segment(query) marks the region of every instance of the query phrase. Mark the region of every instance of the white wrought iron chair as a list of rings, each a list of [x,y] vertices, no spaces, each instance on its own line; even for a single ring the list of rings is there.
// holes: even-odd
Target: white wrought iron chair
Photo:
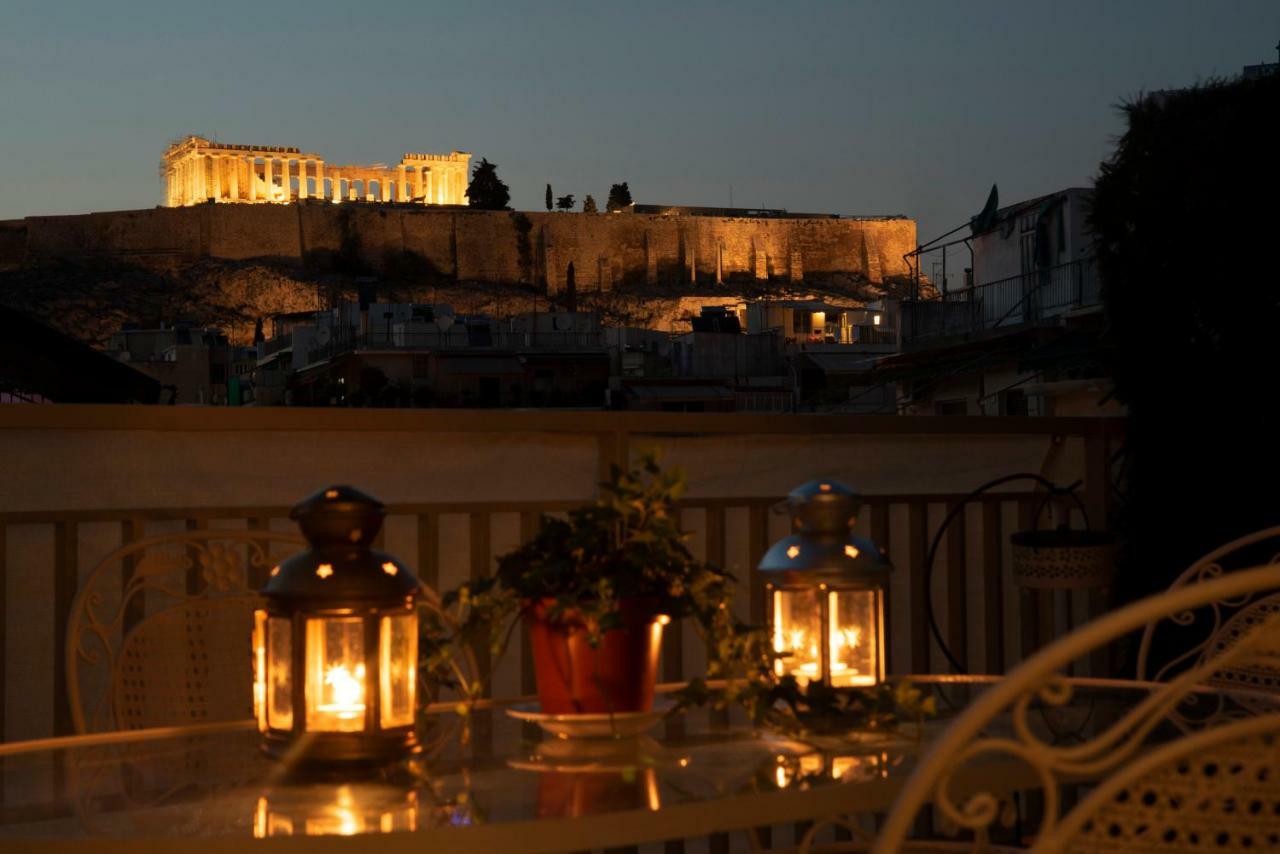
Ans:
[[[1143,630],[1137,655],[1136,676],[1139,680],[1166,681],[1183,672],[1224,654],[1250,628],[1280,612],[1280,590],[1257,590],[1164,616],[1148,624]],[[1280,526],[1274,526],[1235,539],[1198,559],[1171,584],[1170,591],[1209,581],[1248,566],[1280,563]],[[1275,638],[1271,656],[1253,656],[1248,661],[1218,667],[1206,677],[1206,685],[1225,688],[1248,688],[1252,691],[1230,712],[1236,716],[1280,710],[1280,637]],[[1227,713],[1221,706],[1221,695],[1205,695],[1200,703],[1188,704],[1174,719],[1183,725],[1197,726],[1219,714]],[[1177,650],[1171,655],[1159,656],[1161,644]]]
[[[292,532],[208,529],[145,537],[114,550],[94,567],[73,603],[67,626],[66,665],[67,692],[74,728],[81,733],[246,720],[252,717],[252,612],[257,589],[275,564],[304,546],[303,538]]]
[[[1280,845],[1280,714],[1273,711],[1239,717],[1213,715],[1198,729],[1182,728],[1174,739],[1155,746],[1148,737],[1188,698],[1200,694],[1212,674],[1225,668],[1248,666],[1257,659],[1273,667],[1280,617],[1273,615],[1237,627],[1233,642],[1218,653],[1179,672],[1083,742],[1055,745],[1036,735],[1031,719],[1036,704],[1061,708],[1073,698],[1073,683],[1061,673],[1074,660],[1160,618],[1280,588],[1280,565],[1267,565],[1172,589],[1108,614],[1043,649],[978,698],[952,724],[924,756],[904,786],[871,850],[885,854],[902,850],[920,810],[932,802],[940,819],[973,834],[972,850],[986,850],[989,833],[1008,810],[1007,802],[980,773],[982,763],[1001,758],[1026,766],[1043,790],[1044,811],[1031,851],[1167,851],[1263,849]],[[1074,807],[1064,806],[1063,787],[1085,786],[1089,789]],[[1011,728],[1009,736],[987,734],[998,723]]]

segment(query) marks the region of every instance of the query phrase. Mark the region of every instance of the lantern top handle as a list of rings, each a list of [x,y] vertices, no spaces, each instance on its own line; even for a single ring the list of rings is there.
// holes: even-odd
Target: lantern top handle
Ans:
[[[320,490],[295,505],[290,512],[290,518],[298,523],[303,535],[313,546],[338,545],[358,545],[367,546],[373,542],[382,526],[386,512],[385,507],[380,501],[353,487],[345,485],[335,485]]]
[[[786,501],[778,509],[791,514],[795,529],[816,534],[846,534],[856,524],[856,516],[863,503],[861,495],[838,481],[820,478],[805,483],[791,490]]]

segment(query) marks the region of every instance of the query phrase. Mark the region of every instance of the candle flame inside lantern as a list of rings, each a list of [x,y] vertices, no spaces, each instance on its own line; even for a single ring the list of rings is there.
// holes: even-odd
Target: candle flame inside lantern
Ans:
[[[330,702],[322,704],[317,708],[321,711],[331,713],[342,719],[351,719],[363,715],[365,710],[364,696],[365,664],[357,664],[354,675],[342,663],[329,667],[324,676],[324,683],[328,688],[328,697]]]

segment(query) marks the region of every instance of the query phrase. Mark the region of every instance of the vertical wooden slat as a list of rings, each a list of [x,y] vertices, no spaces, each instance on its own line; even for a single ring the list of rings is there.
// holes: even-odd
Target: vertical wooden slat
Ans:
[[[1114,675],[1115,668],[1113,664],[1112,656],[1115,650],[1115,645],[1111,644],[1095,650],[1090,653],[1090,676],[1097,678],[1108,678]],[[1088,609],[1081,622],[1100,618],[1109,608],[1110,588],[1093,588],[1087,591],[1087,599]]]
[[[930,673],[930,642],[925,597],[932,593],[925,588],[924,579],[925,562],[929,545],[927,527],[927,504],[920,499],[909,503],[908,529],[910,564],[910,624],[911,669],[913,673],[921,674]]]
[[[53,734],[57,736],[70,734],[73,730],[66,680],[66,636],[72,603],[76,595],[78,584],[78,527],[76,522],[60,521],[55,524],[55,566],[53,619],[55,628],[53,671],[54,675]]]
[[[486,577],[490,571],[490,541],[491,537],[489,512],[477,510],[471,513],[469,519],[469,579],[476,580]],[[493,664],[490,648],[486,642],[482,641],[473,649],[483,686],[483,696],[488,697],[492,695]],[[472,739],[476,749],[486,754],[492,750],[493,740],[491,717],[487,714],[473,717]]]
[[[1055,616],[1055,591],[1049,590],[1037,591],[1039,622],[1037,631],[1038,637],[1038,649],[1052,642],[1056,635]]]
[[[766,618],[764,592],[764,581],[756,568],[768,547],[768,503],[755,502],[748,506],[748,557],[749,565],[746,571],[750,601],[749,618],[752,623],[763,624]]]
[[[971,673],[974,669],[968,655],[967,559],[966,554],[966,521],[964,510],[960,510],[947,529],[946,533],[947,547],[947,623],[948,645],[956,659]],[[956,504],[948,504],[947,513],[956,510]]]
[[[528,695],[536,693],[536,676],[533,661],[531,644],[527,642],[520,645],[521,651],[521,693]],[[540,514],[533,512],[522,512],[520,520],[520,540],[522,544],[530,541],[536,536],[540,522]]]
[[[438,592],[439,576],[439,557],[438,553],[439,531],[439,513],[433,510],[417,515],[417,573],[419,578],[425,585]]]
[[[1022,658],[1024,660],[1034,653],[1039,647],[1038,635],[1040,622],[1040,603],[1035,591],[1022,587],[1018,592],[1021,615],[1021,636]],[[1018,499],[1018,530],[1023,531],[1028,530],[1032,523],[1033,502],[1037,499]]]
[[[985,653],[985,671],[989,674],[1003,674],[1005,670],[1003,590],[1003,544],[1000,501],[987,500],[982,503],[983,566],[982,573],[984,587],[983,630]]]
[[[469,521],[469,555],[470,561],[469,578],[474,581],[488,576],[490,572],[490,518],[488,512],[477,511],[470,514]],[[475,650],[479,667],[486,683],[485,694],[489,695],[489,682],[491,675],[490,649],[486,646]]]
[[[705,537],[704,560],[717,567],[723,568],[725,564],[725,510],[723,506],[711,506],[705,510]],[[729,709],[712,709],[710,713],[712,726],[727,727],[729,723]],[[711,851],[719,850],[718,835],[712,837]],[[707,660],[711,661],[716,654],[715,650],[707,648]],[[728,851],[728,839],[726,835],[723,842],[723,851]],[[730,602],[724,602],[724,607],[730,607]]]
[[[890,537],[890,504],[886,501],[874,501],[870,503],[872,512],[871,516],[870,537],[878,547],[887,551]],[[892,554],[888,555],[892,560]]]
[[[1056,624],[1057,613],[1056,598],[1060,592],[1052,590],[1041,590],[1037,592],[1039,616],[1038,645],[1042,648],[1052,642],[1057,635]],[[1065,514],[1064,502],[1050,501],[1045,507],[1050,523],[1055,525],[1058,518],[1067,519],[1066,515],[1058,515],[1060,510]],[[1040,520],[1033,518],[1032,524],[1038,526]],[[1069,624],[1064,630],[1069,632]]]
[[[868,503],[871,511],[870,538],[892,561],[895,557],[889,547],[890,513],[890,504],[885,501],[873,501]],[[886,673],[895,673],[898,665],[898,659],[903,655],[901,650],[895,651],[896,645],[891,634],[893,622],[892,617],[892,593],[887,591],[884,606],[884,617],[886,621],[886,640],[885,663]],[[862,529],[864,535],[867,529]]]

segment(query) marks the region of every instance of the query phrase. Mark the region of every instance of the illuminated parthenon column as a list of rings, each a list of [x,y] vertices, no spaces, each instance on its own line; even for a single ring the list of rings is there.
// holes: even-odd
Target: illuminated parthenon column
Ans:
[[[197,154],[195,159],[196,175],[196,182],[195,195],[197,202],[204,202],[207,198],[207,171],[206,156],[201,154]]]
[[[224,194],[225,178],[223,166],[225,161],[221,155],[210,155],[211,179],[211,183],[209,196],[218,202],[222,199]]]
[[[298,162],[298,199],[304,199],[308,198],[307,171],[307,159],[299,157]]]

